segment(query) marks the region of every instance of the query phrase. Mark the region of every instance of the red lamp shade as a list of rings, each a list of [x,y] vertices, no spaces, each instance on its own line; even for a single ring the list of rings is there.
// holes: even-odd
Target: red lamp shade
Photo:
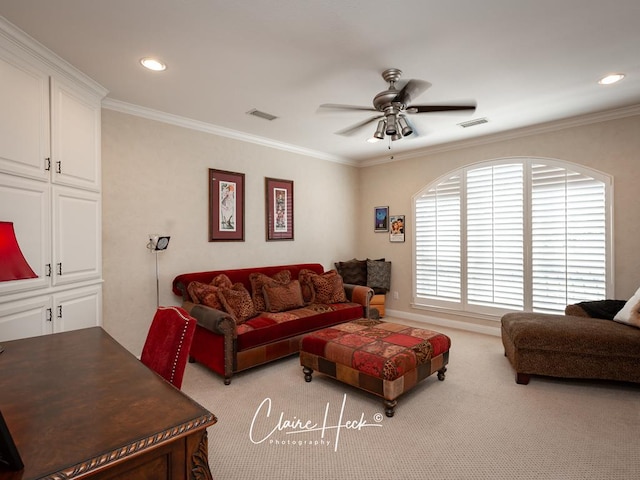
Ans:
[[[21,251],[16,238],[13,223],[11,222],[0,222],[0,281],[7,281],[34,278],[38,277],[28,264]]]

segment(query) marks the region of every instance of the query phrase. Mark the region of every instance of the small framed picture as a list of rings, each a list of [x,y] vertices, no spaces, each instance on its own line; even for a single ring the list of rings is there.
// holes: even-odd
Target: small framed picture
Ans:
[[[244,241],[244,174],[213,169],[209,169],[209,241]]]
[[[385,232],[389,231],[389,206],[379,206],[374,208],[374,232]]]
[[[266,222],[266,241],[281,240],[294,240],[294,208],[293,181],[271,178],[265,178],[265,189],[266,197],[265,202],[266,210],[265,214]]]
[[[390,242],[405,242],[405,215],[391,215],[389,218],[390,231],[389,238]]]
[[[24,465],[9,431],[1,412],[0,413],[0,470],[5,469],[13,471],[18,471],[23,469]]]

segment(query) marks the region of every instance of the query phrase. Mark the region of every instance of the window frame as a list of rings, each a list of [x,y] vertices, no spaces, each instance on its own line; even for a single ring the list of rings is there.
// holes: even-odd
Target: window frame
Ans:
[[[417,265],[417,227],[412,231],[412,308],[429,310],[434,312],[459,315],[498,321],[504,313],[515,310],[481,305],[469,304],[467,288],[467,226],[465,221],[467,204],[467,172],[474,170],[499,165],[519,163],[523,165],[524,228],[523,253],[524,273],[523,300],[524,304],[523,311],[533,311],[532,304],[532,241],[531,232],[532,210],[531,200],[532,196],[532,182],[531,173],[533,164],[543,164],[588,176],[603,183],[604,189],[605,243],[605,298],[613,298],[614,288],[613,207],[614,189],[613,176],[586,166],[563,160],[545,157],[513,156],[477,162],[454,169],[442,175],[420,189],[412,198],[412,218],[414,227],[419,224],[416,201],[426,192],[456,176],[460,176],[460,257],[461,261],[460,284],[461,302],[450,301],[418,295]]]

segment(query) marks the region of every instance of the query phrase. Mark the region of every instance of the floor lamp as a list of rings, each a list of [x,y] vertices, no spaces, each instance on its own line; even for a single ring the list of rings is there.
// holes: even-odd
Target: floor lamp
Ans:
[[[159,278],[158,257],[158,253],[167,249],[170,240],[170,236],[162,236],[155,234],[149,234],[149,241],[147,247],[151,252],[155,253],[156,280],[157,307],[159,307]]]

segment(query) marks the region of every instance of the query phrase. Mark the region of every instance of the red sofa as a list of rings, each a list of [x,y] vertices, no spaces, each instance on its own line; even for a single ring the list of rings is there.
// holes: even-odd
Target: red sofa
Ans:
[[[333,275],[335,271],[325,272],[321,263],[299,264],[188,273],[178,275],[173,281],[173,293],[182,298],[182,307],[198,321],[190,353],[190,361],[201,363],[224,377],[224,384],[229,385],[233,374],[298,352],[301,338],[307,333],[334,325],[369,316],[369,303],[373,295],[373,290],[365,286],[344,284],[344,301],[336,303],[317,303],[306,298],[304,304],[296,308],[279,311],[262,311],[248,319],[239,321],[230,313],[204,304],[193,298],[193,286],[214,285],[223,273],[233,285],[242,284],[255,300],[252,282],[258,273],[271,277],[285,271],[289,271],[291,281],[303,281],[303,292],[310,276],[318,275],[321,279]]]

